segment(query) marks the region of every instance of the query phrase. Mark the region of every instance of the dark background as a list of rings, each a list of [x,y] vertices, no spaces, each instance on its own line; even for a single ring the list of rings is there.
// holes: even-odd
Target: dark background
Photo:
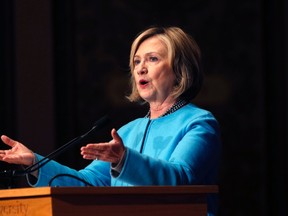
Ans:
[[[148,112],[146,107],[128,103],[125,97],[129,90],[128,82],[129,72],[128,66],[130,45],[137,33],[150,25],[176,25],[181,27],[195,38],[202,51],[205,82],[201,92],[194,103],[213,112],[221,124],[222,129],[223,149],[220,184],[220,216],[253,215],[287,215],[287,169],[288,165],[287,134],[287,99],[288,87],[287,69],[288,3],[284,1],[266,0],[243,0],[239,1],[223,0],[181,0],[173,2],[166,1],[132,0],[1,0],[0,8],[0,133],[8,135],[24,143],[35,152],[45,155],[77,136],[88,130],[97,119],[107,114],[114,120],[95,137],[95,141],[109,140],[111,127],[118,128],[127,122]],[[81,160],[78,145],[55,159],[78,170],[90,162]],[[13,187],[26,187],[25,178],[16,178],[9,183],[7,179],[0,179],[2,189],[9,184]],[[18,169],[18,166],[0,163],[1,169]],[[2,149],[7,147],[0,143]]]

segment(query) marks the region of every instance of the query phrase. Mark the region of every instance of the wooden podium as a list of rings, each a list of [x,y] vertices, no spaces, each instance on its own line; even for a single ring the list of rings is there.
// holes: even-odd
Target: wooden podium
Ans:
[[[0,215],[3,216],[77,216],[81,215],[114,216],[157,216],[161,215],[170,216],[180,215],[207,216],[207,209],[206,196],[210,193],[218,193],[218,186],[206,186],[167,186],[121,187],[46,187],[32,188],[10,189],[0,190]]]

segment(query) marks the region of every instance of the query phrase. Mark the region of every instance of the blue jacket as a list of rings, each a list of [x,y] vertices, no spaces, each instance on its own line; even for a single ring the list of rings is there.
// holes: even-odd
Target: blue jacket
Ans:
[[[93,185],[98,186],[128,186],[161,185],[205,185],[218,184],[218,177],[221,143],[218,122],[210,112],[199,108],[191,103],[166,116],[151,120],[148,118],[139,118],[121,127],[118,132],[124,143],[127,149],[125,161],[121,173],[115,177],[111,173],[110,163],[96,160],[83,169],[78,171],[62,165],[54,161],[49,162],[39,170],[39,175],[37,183],[32,186],[46,186],[51,178],[58,174],[68,174],[76,176],[83,179]],[[74,178],[68,177],[59,177],[53,181],[53,185],[62,186],[82,186],[84,183]],[[208,215],[214,215],[217,211],[217,198],[214,194],[208,197]],[[37,155],[39,161],[43,156]]]

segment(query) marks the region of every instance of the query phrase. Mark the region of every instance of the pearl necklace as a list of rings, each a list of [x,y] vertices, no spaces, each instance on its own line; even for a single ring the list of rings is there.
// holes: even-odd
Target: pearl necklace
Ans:
[[[174,103],[172,107],[168,109],[165,113],[159,116],[158,118],[163,117],[175,112],[176,111],[187,104],[188,104],[188,101],[184,100],[185,99],[181,99],[179,100],[175,103]],[[149,118],[150,116],[151,111],[149,110],[145,117],[145,118]]]

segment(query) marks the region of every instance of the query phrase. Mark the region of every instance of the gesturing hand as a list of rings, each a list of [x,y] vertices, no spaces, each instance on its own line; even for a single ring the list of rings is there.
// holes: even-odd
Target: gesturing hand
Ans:
[[[35,156],[31,150],[30,150],[25,146],[21,143],[10,138],[8,136],[2,135],[1,138],[4,143],[11,147],[11,149],[7,150],[0,150],[0,160],[4,161],[8,163],[18,164],[25,165],[29,166],[33,164],[35,157]]]
[[[81,155],[83,155],[83,158],[86,159],[93,160],[97,159],[113,163],[118,163],[119,161],[122,157],[124,153],[125,149],[124,145],[121,138],[118,134],[115,129],[112,129],[111,132],[112,140],[109,142],[100,143],[88,144],[85,146],[81,148]]]

